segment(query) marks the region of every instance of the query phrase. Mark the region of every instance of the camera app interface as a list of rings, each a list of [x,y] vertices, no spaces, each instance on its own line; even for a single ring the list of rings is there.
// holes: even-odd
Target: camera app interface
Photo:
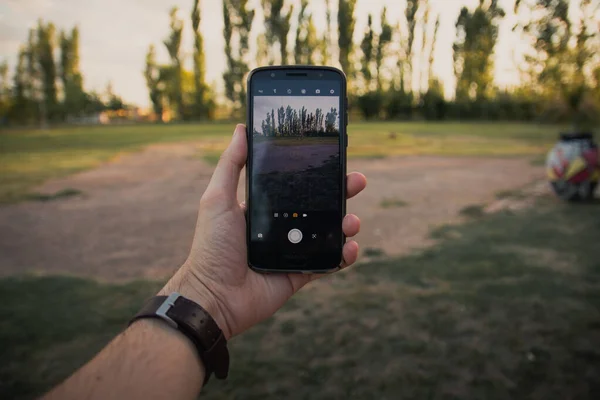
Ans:
[[[252,206],[251,241],[263,251],[308,255],[338,248],[341,241],[341,228],[340,99],[340,83],[336,81],[281,81],[263,85],[258,84],[253,88],[252,145],[252,169],[251,184]]]

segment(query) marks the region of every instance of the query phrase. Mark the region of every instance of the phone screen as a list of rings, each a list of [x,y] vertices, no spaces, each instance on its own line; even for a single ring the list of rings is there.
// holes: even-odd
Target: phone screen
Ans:
[[[335,268],[340,264],[343,241],[341,224],[345,206],[345,135],[344,81],[342,76],[334,71],[298,73],[282,70],[270,71],[253,74],[250,84],[249,131],[250,138],[249,177],[249,260],[252,267],[269,270],[326,270]]]

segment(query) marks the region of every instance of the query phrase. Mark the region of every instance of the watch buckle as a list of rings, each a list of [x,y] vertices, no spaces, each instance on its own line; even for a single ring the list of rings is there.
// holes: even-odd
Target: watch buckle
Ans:
[[[176,329],[178,328],[178,324],[166,314],[170,309],[170,308],[174,306],[176,301],[181,296],[178,292],[173,292],[168,296],[156,311],[155,314],[166,322],[172,327]]]

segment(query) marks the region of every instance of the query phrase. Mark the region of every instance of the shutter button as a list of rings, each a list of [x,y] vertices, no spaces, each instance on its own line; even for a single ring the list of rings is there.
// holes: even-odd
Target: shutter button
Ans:
[[[288,239],[291,243],[295,244],[299,243],[302,239],[303,236],[301,231],[298,229],[293,229],[288,232]]]

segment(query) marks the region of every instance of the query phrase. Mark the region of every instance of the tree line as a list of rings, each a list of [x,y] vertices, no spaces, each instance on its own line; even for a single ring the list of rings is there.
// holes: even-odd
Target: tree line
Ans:
[[[348,78],[351,107],[357,108],[365,118],[390,119],[424,118],[434,121],[449,118],[472,119],[556,120],[567,119],[592,120],[600,115],[600,38],[595,20],[600,8],[599,0],[581,0],[579,6],[580,21],[569,20],[569,9],[576,6],[565,0],[515,0],[514,11],[519,21],[513,29],[525,43],[531,44],[523,59],[517,62],[522,81],[518,87],[499,89],[494,82],[494,51],[498,41],[499,27],[506,15],[497,0],[480,0],[475,8],[462,7],[456,22],[456,38],[453,45],[453,63],[456,86],[453,100],[447,100],[444,95],[445,89],[433,70],[441,19],[428,0],[408,0],[397,24],[391,25],[385,6],[379,16],[379,30],[374,26],[372,13],[368,15],[367,25],[360,41],[355,44],[356,0],[337,0],[337,27],[334,20],[334,0],[325,0],[325,30],[321,36],[317,35],[313,19],[315,1],[301,0],[298,12],[294,11],[294,3],[286,0],[261,0],[266,32],[259,34],[257,54],[250,57],[243,41],[229,45],[225,50],[228,59],[235,58],[236,63],[228,63],[228,71],[224,73],[225,87],[234,88],[226,93],[234,108],[243,109],[245,97],[243,85],[235,85],[251,66],[255,65],[315,63],[342,67]],[[225,38],[247,38],[256,10],[249,10],[247,1],[224,0]],[[233,21],[244,21],[240,25],[227,23],[233,14]],[[239,35],[231,34],[239,29]]]
[[[338,113],[337,108],[333,107],[325,114],[321,108],[317,108],[314,113],[308,111],[304,106],[300,109],[295,109],[288,105],[286,108],[282,106],[277,109],[271,109],[271,111],[266,113],[266,117],[260,122],[261,131],[253,130],[253,135],[258,136],[282,137],[289,136],[299,137],[312,136],[316,136],[337,135],[338,131],[337,127]]]
[[[39,19],[36,27],[30,29],[26,43],[20,47],[11,84],[8,74],[8,66],[6,62],[0,63],[0,123],[8,121],[14,124],[26,125],[55,123],[67,120],[72,117],[82,116],[109,109],[116,110],[124,108],[124,103],[113,91],[109,82],[104,93],[88,92],[84,90],[82,74],[80,68],[79,45],[79,31],[78,27],[58,32],[54,24]]]
[[[171,118],[182,120],[213,119],[217,108],[228,109],[235,118],[242,116],[246,99],[245,77],[251,68],[262,65],[283,64],[315,64],[339,66],[348,76],[350,106],[368,119],[502,119],[551,121],[569,119],[582,123],[600,116],[600,37],[595,19],[599,12],[600,0],[583,0],[573,4],[567,0],[514,0],[514,12],[518,21],[513,30],[527,48],[524,58],[516,61],[521,79],[518,86],[500,89],[494,82],[495,69],[494,56],[501,23],[506,23],[506,13],[497,0],[480,0],[474,8],[462,7],[456,21],[456,36],[452,48],[456,88],[451,100],[445,97],[445,89],[434,69],[440,24],[440,18],[429,0],[408,0],[394,25],[386,7],[376,16],[369,13],[365,30],[356,43],[356,0],[325,0],[325,26],[319,34],[313,16],[322,9],[323,2],[304,0],[261,0],[259,7],[264,17],[264,31],[257,35],[256,50],[251,52],[249,40],[254,29],[260,29],[256,11],[248,0],[222,0],[223,31],[226,68],[222,74],[225,102],[219,101],[213,84],[207,84],[204,39],[199,27],[201,20],[200,0],[193,0],[189,18],[182,18],[175,7],[170,12],[169,34],[163,42],[169,56],[168,63],[159,63],[156,58],[156,46],[151,44],[147,52],[144,73],[153,110],[159,118],[168,113]],[[77,28],[57,34],[54,25],[40,21],[37,27],[31,30],[26,44],[20,49],[14,77],[10,83],[7,64],[0,65],[0,114],[18,122],[65,120],[69,117],[124,105],[111,89],[104,94],[84,91],[79,62],[79,32]],[[191,53],[191,70],[186,69],[188,52],[181,47],[184,28],[189,23],[194,37]],[[579,21],[572,20],[571,15],[580,15]]]
[[[264,32],[258,35],[256,53],[250,55],[249,38],[255,26],[256,9],[250,7],[248,0],[223,0],[224,35],[227,66],[223,76],[225,95],[234,114],[244,109],[246,96],[244,79],[251,67],[278,64],[316,64],[340,66],[348,77],[350,104],[368,119],[418,119],[439,120],[450,118],[465,119],[559,120],[563,119],[594,120],[600,113],[600,39],[594,18],[599,8],[598,0],[580,0],[581,21],[569,21],[569,0],[515,0],[514,11],[520,22],[513,28],[522,40],[532,44],[519,64],[521,84],[509,89],[499,89],[494,82],[494,51],[498,41],[499,27],[506,15],[497,0],[480,0],[475,8],[462,7],[456,22],[456,38],[453,45],[453,63],[456,86],[453,100],[445,99],[443,84],[433,72],[441,18],[432,7],[429,0],[408,0],[397,24],[391,25],[385,6],[379,16],[379,30],[373,25],[374,16],[369,14],[365,31],[360,42],[355,44],[356,0],[325,0],[325,28],[322,34],[318,34],[314,23],[315,1],[300,0],[299,4],[288,0],[261,0],[260,7],[264,16]],[[203,72],[195,78],[205,86]],[[196,46],[194,55],[202,53],[201,47]],[[195,24],[194,35],[202,37]],[[166,102],[178,104],[167,96]],[[151,94],[155,85],[149,84]],[[208,96],[214,99],[214,92]]]
[[[185,22],[179,15],[178,7],[173,7],[170,12],[170,33],[163,43],[169,55],[170,62],[166,64],[158,64],[156,58],[156,49],[154,45],[150,45],[146,58],[144,74],[149,92],[149,96],[154,112],[161,120],[165,112],[171,112],[171,118],[182,120],[203,119],[213,119],[216,106],[215,91],[206,83],[206,65],[204,49],[204,40],[200,31],[201,13],[200,0],[193,0],[193,6],[190,15],[190,19],[194,40],[192,54],[193,71],[189,71],[184,68],[185,59],[181,45]]]

